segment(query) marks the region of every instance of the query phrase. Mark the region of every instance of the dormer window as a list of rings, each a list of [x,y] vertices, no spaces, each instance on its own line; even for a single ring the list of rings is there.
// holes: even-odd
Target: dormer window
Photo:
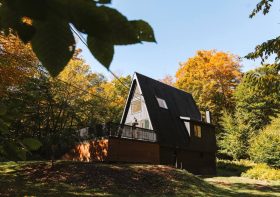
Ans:
[[[156,97],[157,101],[158,101],[159,107],[166,109],[168,109],[167,105],[164,99],[163,99]]]

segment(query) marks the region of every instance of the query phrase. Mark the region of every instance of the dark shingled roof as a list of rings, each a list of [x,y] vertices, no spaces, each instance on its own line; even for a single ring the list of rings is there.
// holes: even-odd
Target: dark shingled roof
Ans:
[[[139,83],[147,108],[154,131],[157,133],[158,140],[161,145],[176,147],[183,147],[190,148],[190,137],[188,134],[183,121],[180,118],[180,116],[189,117],[194,120],[201,122],[201,115],[199,110],[191,94],[175,88],[158,81],[150,78],[138,73],[135,73]],[[168,109],[161,108],[158,103],[156,97],[164,99],[167,105]],[[127,105],[124,113],[124,117],[128,116],[127,115],[129,106],[133,94],[131,93],[129,96]],[[132,91],[135,86],[135,81],[132,86]],[[122,123],[124,123],[124,118]]]

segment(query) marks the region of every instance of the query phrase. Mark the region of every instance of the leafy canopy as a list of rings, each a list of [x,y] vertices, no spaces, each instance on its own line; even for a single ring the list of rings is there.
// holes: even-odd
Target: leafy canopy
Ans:
[[[253,161],[262,163],[262,162],[266,163],[271,166],[279,168],[280,166],[280,131],[280,117],[276,117],[278,118],[273,119],[272,123],[263,130],[251,140],[251,144],[249,150],[250,157]]]
[[[233,104],[233,100],[232,95],[235,88],[239,82],[241,77],[240,66],[238,57],[229,53],[215,51],[215,50],[206,51],[200,50],[202,51],[197,51],[196,55],[184,63],[181,64],[176,74],[176,86],[192,94],[201,110],[210,110],[217,119],[220,115],[223,108],[232,108]]]
[[[36,57],[32,51],[30,45],[24,45],[19,39],[19,38],[13,35],[5,36],[0,31],[0,42],[1,46],[0,57],[0,97],[5,96],[9,88],[14,88],[19,85],[23,83],[30,76],[34,75],[38,61]]]
[[[254,59],[261,58],[262,62],[263,63],[269,56],[274,55],[275,55],[275,58],[276,64],[274,65],[277,70],[280,71],[280,66],[279,62],[280,58],[280,36],[277,37],[269,40],[260,44],[255,47],[255,51],[250,53],[246,56],[245,57],[249,59]],[[272,4],[274,0],[261,0],[256,6],[256,7],[252,12],[250,15],[250,18],[252,18],[261,11],[264,15],[268,14],[271,8]]]
[[[248,158],[248,154],[252,157],[253,153],[247,153],[250,146],[256,147],[250,143],[251,137],[257,135],[265,127],[270,124],[273,117],[277,117],[280,111],[280,76],[273,65],[264,65],[256,69],[248,72],[247,72],[234,92],[235,108],[231,114],[227,113],[223,114],[221,121],[223,132],[219,134],[219,138],[220,152],[229,155],[235,159]],[[254,83],[257,79],[258,83]],[[259,155],[257,150],[255,154],[257,154]],[[265,146],[270,146],[269,143]],[[260,143],[260,139],[259,141],[255,143]],[[261,143],[259,147],[261,149]]]
[[[74,53],[76,43],[73,34],[73,26],[81,33],[87,34],[87,43],[91,52],[96,59],[108,69],[113,58],[115,45],[125,45],[139,43],[143,41],[151,42],[155,42],[155,39],[152,27],[146,22],[142,20],[136,20],[130,21],[118,11],[105,5],[111,2],[110,0],[24,0],[0,0],[0,31],[4,31],[8,35],[12,29],[12,32],[17,34],[24,43],[30,42],[33,50],[43,65],[45,66],[52,76],[57,76],[69,61]]]

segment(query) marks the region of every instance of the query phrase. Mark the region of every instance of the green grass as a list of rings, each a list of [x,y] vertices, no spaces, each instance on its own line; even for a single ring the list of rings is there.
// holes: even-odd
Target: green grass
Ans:
[[[13,163],[15,162],[0,163],[0,196],[185,196],[246,196],[250,196],[253,194],[257,196],[277,196],[280,191],[280,182],[263,182],[241,177],[210,177],[202,179],[191,174],[183,170],[178,170],[168,166],[131,164],[99,164],[76,162],[69,162],[61,161],[56,163],[52,169],[49,162],[25,162]]]

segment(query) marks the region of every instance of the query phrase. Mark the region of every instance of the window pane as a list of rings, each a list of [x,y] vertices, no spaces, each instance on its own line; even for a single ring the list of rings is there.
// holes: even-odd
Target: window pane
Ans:
[[[141,100],[135,100],[137,101],[133,101],[131,105],[131,109],[132,113],[136,113],[141,111]]]
[[[201,126],[197,125],[194,125],[194,135],[199,138],[203,137],[202,136],[201,131]]]
[[[167,105],[165,101],[166,100],[164,100],[160,98],[156,98],[160,107],[163,108],[168,109]]]
[[[143,128],[149,129],[149,120],[145,120],[145,127]]]
[[[186,128],[189,135],[190,137],[190,122],[184,122]]]

